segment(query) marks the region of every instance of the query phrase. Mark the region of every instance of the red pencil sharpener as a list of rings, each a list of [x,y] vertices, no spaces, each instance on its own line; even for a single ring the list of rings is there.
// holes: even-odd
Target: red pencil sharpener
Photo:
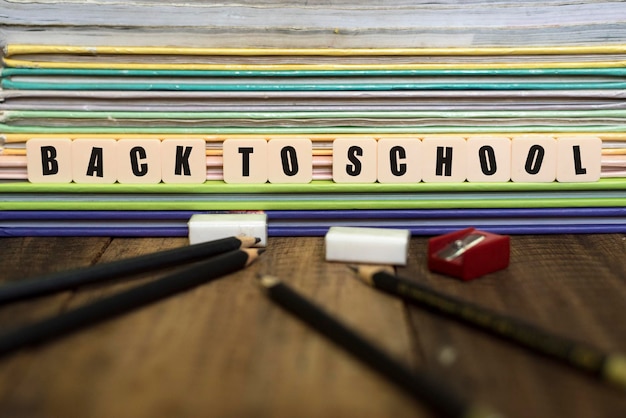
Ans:
[[[462,230],[431,238],[428,243],[428,266],[431,271],[441,273],[468,281],[508,267],[510,256],[510,237],[477,230],[473,228],[467,228]]]

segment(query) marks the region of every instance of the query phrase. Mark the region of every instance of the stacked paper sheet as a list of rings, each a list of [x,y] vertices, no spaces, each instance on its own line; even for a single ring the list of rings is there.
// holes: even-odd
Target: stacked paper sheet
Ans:
[[[377,226],[409,229],[416,234],[435,234],[470,226],[501,233],[551,233],[622,232],[626,197],[626,109],[624,101],[626,45],[613,45],[560,47],[341,49],[99,47],[32,45],[7,45],[4,58],[0,131],[5,141],[0,163],[2,177],[0,230],[7,235],[185,235],[185,217],[200,211],[265,211],[269,217],[269,235],[320,235],[333,225]],[[603,139],[602,180],[591,183],[490,183],[340,184],[332,182],[332,146],[334,139],[346,137],[420,137],[426,134],[487,134],[517,134],[592,135]],[[26,179],[25,142],[32,138],[95,138],[134,139],[201,138],[206,141],[207,181],[204,185],[141,185],[29,184]],[[310,184],[225,184],[223,180],[222,142],[228,138],[308,138],[313,141],[314,181]]]
[[[581,45],[590,46],[617,43],[626,38],[623,2],[608,0],[580,1],[544,0],[540,1],[506,0],[440,0],[436,1],[388,0],[383,4],[378,0],[343,1],[331,0],[302,2],[274,0],[269,1],[247,0],[212,2],[174,2],[170,0],[143,0],[109,1],[41,0],[37,2],[22,0],[0,0],[0,32],[7,44],[47,42],[51,44],[140,46],[152,44],[201,47],[346,48],[466,47],[475,46]]]

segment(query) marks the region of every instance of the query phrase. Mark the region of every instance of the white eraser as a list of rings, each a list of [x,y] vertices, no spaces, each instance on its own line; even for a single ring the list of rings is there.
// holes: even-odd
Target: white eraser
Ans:
[[[265,247],[267,240],[267,214],[194,214],[188,222],[189,240],[190,245],[233,236],[238,236],[243,235],[260,238],[261,241],[255,246],[260,247]]]
[[[326,256],[326,261],[337,261],[376,264],[406,265],[407,260],[408,246],[411,234],[409,230],[377,228],[345,227],[331,227],[325,236]]]

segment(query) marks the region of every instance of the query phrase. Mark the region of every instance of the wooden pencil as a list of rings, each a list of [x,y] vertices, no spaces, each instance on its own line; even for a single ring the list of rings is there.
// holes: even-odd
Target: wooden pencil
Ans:
[[[250,247],[259,242],[260,238],[242,237],[231,237],[157,252],[111,262],[49,274],[36,278],[4,284],[0,289],[0,305],[21,300],[42,296],[56,292],[74,288],[83,285],[91,284],[124,276],[136,274],[194,261],[241,248]]]
[[[530,324],[445,294],[418,283],[396,276],[383,266],[359,266],[353,268],[364,282],[378,289],[409,302],[474,327],[538,353],[561,361],[575,368],[589,373],[607,382],[626,390],[626,356],[618,353],[606,354],[594,348],[550,333]]]
[[[448,417],[483,418],[500,416],[487,408],[471,404],[454,392],[432,377],[424,373],[413,371],[391,357],[379,348],[319,307],[312,303],[275,277],[266,275],[261,277],[259,281],[265,292],[271,300],[312,327],[333,342],[353,355],[368,366],[385,376],[412,396],[426,403],[438,413]]]
[[[165,276],[161,278],[103,298],[92,303],[25,326],[0,336],[0,356],[6,355],[24,347],[42,343],[125,313],[216,279],[241,269],[251,264],[264,250],[260,249],[239,249],[218,255],[210,259],[198,262],[186,268]]]

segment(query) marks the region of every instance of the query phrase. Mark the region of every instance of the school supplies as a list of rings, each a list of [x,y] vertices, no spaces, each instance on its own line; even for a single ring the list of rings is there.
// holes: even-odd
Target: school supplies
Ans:
[[[440,414],[450,417],[469,417],[493,418],[497,416],[492,410],[472,404],[431,376],[421,372],[411,370],[388,355],[379,348],[297,292],[286,284],[272,276],[266,275],[259,278],[259,283],[269,298],[275,303],[298,318],[321,334],[368,366],[385,376],[413,397],[424,402]]]
[[[502,315],[488,309],[445,294],[419,283],[399,277],[384,266],[363,266],[352,267],[363,282],[375,288],[413,304],[460,322],[519,345],[532,351],[560,361],[584,372],[588,373],[616,386],[626,389],[626,357],[619,353],[605,353],[586,345],[557,336],[518,319]]]
[[[227,249],[228,245],[238,244],[232,240],[222,241],[217,246],[213,245],[211,249],[214,253],[221,252],[219,255],[199,261],[191,266],[157,279],[100,299],[88,304],[7,332],[0,336],[0,356],[6,355],[25,347],[41,343],[120,315],[182,292],[247,267],[262,253],[264,249]],[[141,265],[141,270],[147,270],[160,263],[153,257],[140,257],[136,263],[122,261],[111,268],[113,273],[108,278],[113,280],[128,271],[136,272],[136,267]],[[88,269],[66,275],[67,281],[60,276],[54,281],[60,284],[55,288],[65,288],[69,282],[90,282]],[[176,258],[180,262],[193,260],[192,256],[187,259],[177,257],[180,253],[171,252],[163,254],[165,258],[173,256],[166,265],[175,263]],[[100,280],[104,279],[107,272],[106,268],[95,268],[95,276]],[[29,290],[37,288],[37,283],[30,281],[26,286]],[[54,290],[55,286],[42,285],[47,292]],[[239,241],[240,247],[243,241]]]

